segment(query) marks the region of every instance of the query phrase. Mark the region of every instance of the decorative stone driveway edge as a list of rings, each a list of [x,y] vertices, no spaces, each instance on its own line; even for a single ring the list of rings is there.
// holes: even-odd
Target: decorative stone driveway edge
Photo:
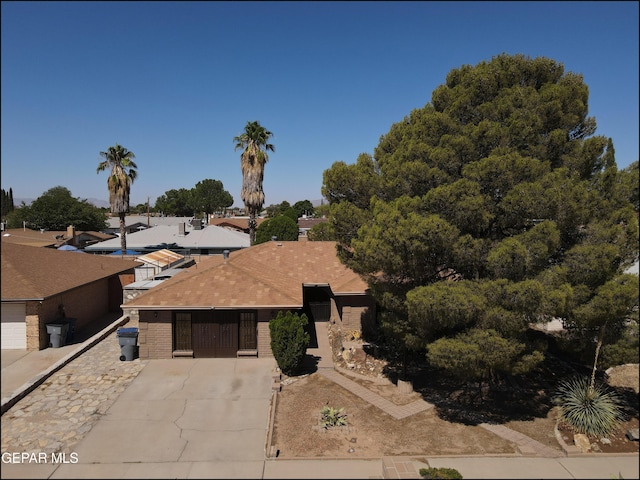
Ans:
[[[0,414],[1,416],[20,400],[37,388],[47,379],[67,364],[94,346],[113,332],[122,325],[126,324],[129,320],[129,316],[123,316],[83,343],[75,350],[71,352],[40,374],[21,386],[8,397],[2,399]]]

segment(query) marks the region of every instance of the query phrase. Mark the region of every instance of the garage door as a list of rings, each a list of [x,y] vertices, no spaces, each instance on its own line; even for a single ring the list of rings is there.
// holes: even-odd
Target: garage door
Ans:
[[[0,343],[1,349],[26,349],[26,312],[24,303],[2,303],[1,308],[1,332]]]
[[[192,321],[192,337],[194,358],[230,358],[235,357],[238,350],[238,332],[237,313],[234,311],[218,311],[215,315],[215,320],[207,317],[194,318]]]

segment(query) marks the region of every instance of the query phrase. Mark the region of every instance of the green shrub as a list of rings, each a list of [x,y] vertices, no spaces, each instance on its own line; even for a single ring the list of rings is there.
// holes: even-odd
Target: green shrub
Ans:
[[[344,408],[337,409],[333,407],[325,406],[321,411],[321,426],[326,429],[327,428],[347,425],[347,415],[348,414],[344,413]]]
[[[278,241],[298,241],[299,229],[296,221],[287,216],[282,215],[272,218],[266,219],[260,224],[256,230],[256,235],[255,244],[265,243],[265,242],[271,241],[274,235]]]
[[[594,389],[590,389],[589,378],[585,377],[574,377],[560,383],[554,401],[560,408],[560,417],[573,427],[580,433],[591,435],[606,435],[613,431],[621,421],[622,413],[619,397],[612,391],[599,384],[594,385]]]
[[[291,376],[299,373],[310,341],[310,335],[304,330],[308,324],[308,317],[304,314],[300,315],[288,311],[285,313],[280,311],[276,317],[269,322],[269,326],[271,338],[271,348],[274,356],[279,367],[284,374]]]
[[[598,364],[598,368],[605,370],[610,367],[632,363],[638,363],[639,346],[638,325],[637,320],[629,323],[622,335],[615,343],[607,344],[603,345]]]
[[[428,468],[420,468],[419,472],[423,479],[463,479],[463,477],[456,469],[450,468],[435,468],[432,467]]]
[[[321,222],[314,225],[311,229],[307,231],[307,236],[308,240],[313,241],[334,241],[337,239],[334,231],[333,226],[330,222]]]

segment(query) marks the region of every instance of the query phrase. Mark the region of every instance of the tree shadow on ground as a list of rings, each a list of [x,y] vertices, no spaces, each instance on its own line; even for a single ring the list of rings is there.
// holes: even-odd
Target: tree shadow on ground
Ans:
[[[299,375],[304,375],[314,373],[318,371],[318,365],[321,359],[321,357],[315,355],[305,354],[300,371]]]
[[[445,371],[429,367],[423,354],[408,354],[406,358],[399,354],[400,348],[371,341],[363,346],[366,355],[387,362],[383,374],[393,383],[397,385],[398,378],[404,378],[411,381],[415,392],[419,393],[425,401],[435,405],[435,411],[442,420],[467,425],[477,425],[481,423],[491,423],[502,424],[512,421],[529,421],[539,418],[546,418],[552,408],[556,406],[554,399],[560,382],[576,375],[591,376],[591,368],[559,354],[548,351],[543,362],[532,371],[525,375],[504,377],[500,382],[480,385],[476,382],[466,383],[452,376]],[[609,387],[618,394],[624,419],[638,418],[639,410],[639,396],[632,388]],[[599,370],[596,375],[597,382],[606,383],[606,374]]]
[[[623,387],[610,387],[618,397],[620,401],[621,412],[623,421],[628,421],[633,418],[638,418],[640,414],[640,396],[633,388]]]
[[[434,405],[439,418],[447,421],[467,425],[477,425],[481,423],[491,423],[502,424],[512,421],[528,421],[538,418],[545,418],[555,405],[553,400],[559,381],[571,376],[586,373],[584,368],[570,364],[552,356],[548,356],[544,362],[527,375],[506,377],[495,383],[464,382],[453,377],[445,371],[431,368],[425,362],[419,363],[414,361],[407,367],[407,377],[412,382],[414,391],[420,393],[424,400]],[[390,362],[385,373],[392,382],[396,383],[402,372],[402,366]]]

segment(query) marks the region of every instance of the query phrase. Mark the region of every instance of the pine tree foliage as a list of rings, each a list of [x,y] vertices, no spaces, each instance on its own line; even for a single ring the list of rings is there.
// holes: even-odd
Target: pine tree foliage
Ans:
[[[589,90],[580,73],[566,72],[563,65],[551,59],[502,54],[474,66],[464,65],[451,71],[424,107],[415,109],[381,136],[373,155],[361,154],[353,165],[338,161],[323,173],[323,195],[330,201],[330,220],[341,260],[365,278],[378,303],[383,330],[410,349],[428,352],[431,363],[458,370],[461,357],[472,363],[466,373],[478,377],[527,372],[544,358],[544,348],[530,341],[525,334],[530,323],[560,318],[576,332],[602,328],[619,333],[638,300],[625,294],[626,283],[614,280],[638,258],[638,212],[637,163],[618,171],[612,139],[596,135],[596,120],[589,115]],[[604,284],[625,292],[617,297],[628,303],[605,319],[592,313]],[[594,334],[580,346],[585,351],[595,348]],[[494,353],[485,347],[487,342],[496,347]]]

